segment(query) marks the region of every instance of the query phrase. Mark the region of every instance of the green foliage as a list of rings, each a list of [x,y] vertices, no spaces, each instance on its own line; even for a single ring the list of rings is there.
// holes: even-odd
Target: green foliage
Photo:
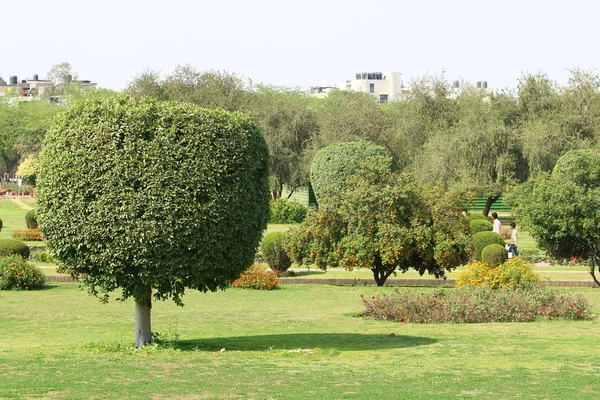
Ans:
[[[279,88],[258,86],[258,91],[249,93],[249,101],[247,105],[247,111],[259,124],[269,148],[270,158],[270,187],[273,199],[281,196],[284,184],[293,189],[300,187],[308,182],[308,169],[305,165],[303,157],[306,146],[315,137],[319,130],[316,112],[314,106],[317,99],[308,96],[306,92]]]
[[[469,226],[470,231],[473,235],[479,232],[488,231],[492,231],[493,229],[493,224],[486,220],[482,219],[475,219],[470,221]]]
[[[489,222],[487,217],[481,213],[477,212],[475,213],[470,213],[468,216],[469,221],[480,220],[484,220]]]
[[[30,256],[30,250],[28,246],[20,240],[10,239],[0,239],[0,257],[3,257],[11,255],[18,255],[26,259]]]
[[[3,222],[1,218],[0,221],[0,233],[3,227]]]
[[[240,275],[240,277],[232,283],[232,287],[239,288],[265,290],[272,290],[278,288],[278,280],[277,273],[260,265],[252,265]]]
[[[31,247],[31,252],[30,257],[31,261],[49,263],[54,263],[54,260],[51,253],[44,247],[33,247],[32,249]]]
[[[35,209],[28,211],[25,215],[25,219],[27,228],[30,229],[38,229],[37,211]]]
[[[303,224],[286,235],[284,246],[290,257],[298,263],[313,262],[321,269],[340,265],[349,270],[362,267],[371,269],[378,285],[382,285],[391,274],[398,269],[403,272],[414,267],[420,274],[427,272],[441,278],[448,271],[468,260],[468,228],[464,205],[464,195],[434,190],[427,191],[417,186],[409,175],[389,173],[389,157],[367,158],[356,172],[356,176],[348,180],[348,186],[340,193],[336,193],[338,207],[333,206],[334,201],[327,197],[317,210],[311,207]]]
[[[481,253],[483,249],[487,246],[492,244],[496,244],[504,246],[505,242],[503,238],[498,234],[494,232],[486,231],[482,231],[484,232],[479,232],[473,235],[472,239],[473,251],[473,258],[476,260],[481,260]]]
[[[396,290],[392,295],[373,296],[369,299],[362,297],[365,308],[363,315],[376,319],[400,322],[425,323],[479,323],[502,322],[530,322],[541,318],[548,320],[562,319],[573,320],[584,320],[594,318],[586,298],[579,294],[575,295],[561,293],[542,287],[535,288],[504,288],[500,290],[493,290],[489,288],[465,288],[447,292],[434,291],[420,293]]]
[[[590,272],[596,283],[600,285],[594,274],[595,268],[600,259],[600,153],[590,150],[586,151],[570,151],[559,159],[551,175],[541,175],[534,184],[526,201],[522,201],[518,209],[522,215],[522,221],[530,233],[537,241],[540,248],[545,249],[548,254],[557,258],[590,257],[593,261]]]
[[[491,244],[483,248],[481,252],[481,261],[485,264],[493,268],[508,260],[508,253],[504,245],[496,244]]]
[[[456,287],[487,287],[492,289],[507,288],[530,288],[539,285],[539,276],[533,272],[530,265],[524,260],[518,257],[509,260],[496,267],[481,262],[475,261],[466,266],[465,270],[459,273],[456,282]]]
[[[287,271],[291,265],[291,261],[289,257],[283,249],[283,243],[284,233],[280,232],[273,232],[266,235],[261,242],[261,251],[263,258],[272,270],[283,272]]]
[[[295,201],[279,198],[270,202],[270,223],[277,224],[285,224],[300,223],[304,220],[307,211],[303,204]]]
[[[387,169],[386,173],[390,172],[392,168],[392,160],[390,152],[385,148],[369,142],[362,141],[360,142],[352,142],[336,143],[321,149],[316,154],[311,165],[310,179],[312,184],[317,201],[320,205],[325,199],[326,194],[330,195],[329,199],[336,199],[346,187],[348,179],[356,175],[359,169],[359,164],[365,160],[372,157],[379,157],[380,161],[387,164]]]
[[[0,290],[8,290],[12,289],[21,290],[32,290],[42,288],[44,285],[46,280],[45,275],[40,269],[28,263],[21,257],[17,255],[12,255],[0,259]]]
[[[40,156],[40,169],[38,179],[38,219],[49,248],[62,266],[83,281],[94,295],[104,294],[103,299],[118,288],[122,289],[122,300],[133,296],[139,304],[145,304],[149,288],[157,299],[171,298],[179,304],[186,288],[208,291],[226,288],[251,263],[269,216],[268,191],[268,152],[264,139],[256,125],[246,115],[218,110],[206,110],[192,104],[161,102],[146,98],[139,100],[120,95],[104,99],[91,99],[74,103],[55,119]]]

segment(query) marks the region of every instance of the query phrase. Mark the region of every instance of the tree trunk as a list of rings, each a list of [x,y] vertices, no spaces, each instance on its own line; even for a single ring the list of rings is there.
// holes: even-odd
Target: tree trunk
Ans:
[[[11,158],[4,154],[2,156],[6,169],[6,173],[7,172],[11,175],[15,173],[18,165],[19,159],[19,157],[17,156]]]
[[[483,215],[487,217],[491,208],[491,207],[500,197],[500,195],[496,195],[498,196],[488,196],[484,210],[482,212]]]
[[[139,349],[143,347],[144,345],[152,343],[151,318],[151,297],[152,289],[148,287],[144,289],[144,298],[142,302],[135,301],[135,346]]]
[[[596,278],[595,273],[595,268],[596,262],[594,262],[599,260],[599,259],[597,254],[594,254],[591,258],[591,263],[590,270],[589,272],[592,277],[593,281],[597,284],[596,285],[600,287],[600,281]]]
[[[371,269],[377,286],[383,286],[388,277],[393,273],[393,269],[389,271],[384,270],[382,262],[380,256],[376,254],[375,259],[375,265]]]

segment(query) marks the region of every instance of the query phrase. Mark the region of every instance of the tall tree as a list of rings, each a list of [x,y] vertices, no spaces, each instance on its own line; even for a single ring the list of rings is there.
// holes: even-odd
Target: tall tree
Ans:
[[[121,288],[121,299],[133,298],[136,304],[135,343],[140,347],[152,341],[150,314],[153,299],[172,299],[180,305],[186,288],[207,292],[225,288],[253,262],[255,252],[269,217],[268,190],[268,148],[256,124],[243,114],[204,109],[190,104],[154,101],[148,98],[138,101],[126,96],[115,96],[77,102],[57,117],[44,142],[38,175],[38,218],[48,245],[64,268],[88,286],[90,293],[107,300],[110,293]]]
[[[10,173],[14,173],[22,157],[31,154],[36,154],[40,149],[42,141],[51,124],[53,116],[60,110],[60,107],[46,101],[16,102],[6,100],[0,100],[0,155],[6,171]]]
[[[248,113],[259,123],[269,148],[270,158],[270,186],[272,198],[277,198],[281,196],[284,184],[288,186],[291,195],[296,188],[307,184],[309,179],[307,171],[303,164],[303,155],[309,141],[317,134],[319,129],[315,107],[317,99],[311,98],[301,91],[282,88],[259,86],[257,91],[250,94],[247,109]]]

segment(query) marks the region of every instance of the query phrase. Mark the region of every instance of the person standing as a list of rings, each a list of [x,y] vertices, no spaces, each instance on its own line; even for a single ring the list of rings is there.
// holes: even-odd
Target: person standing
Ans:
[[[511,229],[511,233],[509,245],[508,252],[512,252],[514,256],[518,256],[519,255],[518,248],[517,249],[518,243],[516,225],[513,221],[510,224]]]
[[[502,226],[501,222],[498,218],[498,214],[495,212],[492,213],[493,232],[495,232],[502,236]]]

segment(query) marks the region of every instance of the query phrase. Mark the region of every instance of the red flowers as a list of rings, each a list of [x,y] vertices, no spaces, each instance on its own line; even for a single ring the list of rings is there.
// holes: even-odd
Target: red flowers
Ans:
[[[545,311],[547,309],[545,307],[541,307],[540,309],[541,311]]]
[[[405,318],[403,317],[401,317],[399,321],[400,322],[405,322]]]
[[[361,299],[364,298],[364,294],[360,294]]]
[[[371,299],[374,300],[375,300],[375,296],[372,296]]]

